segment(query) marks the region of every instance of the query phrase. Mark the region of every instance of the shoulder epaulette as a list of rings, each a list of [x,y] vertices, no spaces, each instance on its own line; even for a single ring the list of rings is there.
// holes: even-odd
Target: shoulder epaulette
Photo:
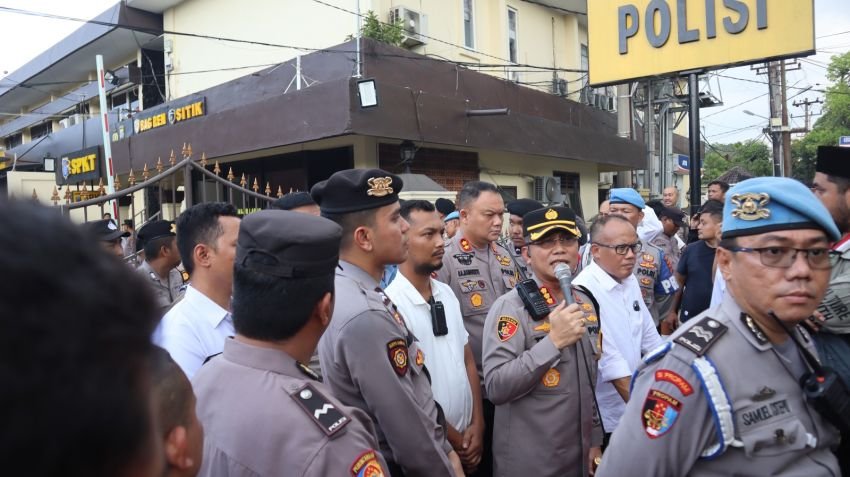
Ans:
[[[695,324],[674,340],[677,343],[690,350],[700,357],[704,355],[717,339],[727,331],[728,327],[722,324],[713,318],[709,317],[705,317]]]
[[[327,437],[332,437],[352,420],[344,414],[321,393],[312,385],[308,383],[291,395],[291,396],[299,406],[323,432]]]

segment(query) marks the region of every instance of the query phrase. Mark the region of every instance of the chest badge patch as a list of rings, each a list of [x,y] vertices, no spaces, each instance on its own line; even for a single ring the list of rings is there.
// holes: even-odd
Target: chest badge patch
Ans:
[[[518,329],[518,321],[514,317],[503,315],[499,317],[497,325],[497,332],[500,340],[504,342],[508,340],[515,335]]]
[[[424,354],[421,349],[417,349],[417,352],[415,360],[417,366],[422,366],[424,363]]]
[[[473,307],[476,308],[483,306],[483,297],[478,293],[473,293],[470,297],[470,302]]]
[[[682,405],[680,401],[665,393],[651,388],[645,400],[641,417],[645,432],[652,439],[658,438],[662,436],[670,430],[678,418]]]
[[[648,277],[641,277],[639,281],[642,286],[647,286],[647,287],[652,285],[652,279]]]
[[[396,339],[387,343],[388,355],[391,364],[394,370],[399,376],[403,376],[406,374],[408,367],[408,352],[406,344],[403,339]]]
[[[452,255],[457,261],[461,265],[467,266],[471,265],[474,255],[470,253],[460,253]]]
[[[551,368],[546,372],[542,378],[542,383],[545,387],[550,388],[558,386],[560,379],[560,373],[556,368]]]

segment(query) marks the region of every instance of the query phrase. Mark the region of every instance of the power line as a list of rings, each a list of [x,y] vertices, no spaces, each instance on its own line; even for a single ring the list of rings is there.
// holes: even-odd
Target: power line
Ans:
[[[849,30],[847,31],[846,31],[830,34],[825,35],[816,37],[816,39],[820,39],[825,38],[842,35],[850,33],[850,30]]]
[[[728,107],[712,113],[701,117],[704,119],[717,115],[726,111],[736,108],[753,101],[767,95],[769,93],[764,93],[744,101]]]

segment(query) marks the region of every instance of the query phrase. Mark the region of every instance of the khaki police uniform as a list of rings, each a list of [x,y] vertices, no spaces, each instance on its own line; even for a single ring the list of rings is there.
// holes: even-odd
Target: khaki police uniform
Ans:
[[[200,369],[192,384],[197,397],[196,412],[204,427],[204,457],[199,475],[203,477],[230,476],[377,476],[388,475],[386,464],[377,447],[373,424],[365,412],[342,404],[307,368],[282,351],[249,345],[228,337],[222,354],[212,359]]]
[[[319,355],[323,376],[336,397],[346,404],[364,410],[375,422],[380,451],[386,459],[391,473],[409,476],[453,476],[453,470],[448,456],[453,450],[446,438],[445,421],[432,395],[426,363],[428,358],[405,323],[404,318],[379,286],[379,282],[360,267],[341,259],[335,277],[335,306],[331,322],[319,344]],[[350,169],[335,173],[328,180],[316,184],[310,192],[324,214],[343,215],[397,204],[403,181],[399,177],[379,169]]]
[[[657,325],[664,316],[660,313],[660,309],[669,309],[667,303],[671,301],[672,296],[679,287],[671,270],[665,260],[663,252],[657,247],[642,239],[642,250],[637,254],[634,267],[634,274],[638,281],[644,302]]]
[[[548,318],[538,321],[532,320],[515,289],[495,301],[488,314],[484,329],[484,368],[486,389],[490,400],[496,405],[493,443],[494,475],[501,477],[524,476],[585,476],[589,449],[602,446],[603,432],[593,395],[596,379],[599,330],[598,312],[589,296],[574,289],[574,297],[585,313],[587,332],[578,342],[559,351],[548,337],[550,326]],[[541,293],[550,299],[550,307],[556,304],[550,292],[543,287]]]
[[[159,308],[163,315],[173,303],[180,298],[185,290],[183,278],[181,273],[176,268],[169,270],[168,277],[164,280],[158,276],[146,260],[136,270],[144,276],[150,285],[150,288],[154,293]]]
[[[533,273],[521,253],[521,249],[515,248],[512,243],[510,243],[503,246],[503,247],[508,253],[514,262],[516,269],[520,272],[518,281],[522,279],[523,276],[530,278]]]
[[[404,319],[384,293],[378,287],[378,281],[353,264],[341,260],[335,282],[336,304],[330,326],[320,341],[319,354],[324,378],[334,393],[342,402],[366,411],[376,424],[380,450],[391,464],[399,465],[407,476],[452,476],[452,468],[447,456],[452,449],[446,438],[442,420],[432,394],[425,364],[427,360],[415,337],[406,327]]]
[[[639,368],[634,379],[630,401],[602,461],[597,476],[650,475],[822,475],[839,476],[837,463],[829,448],[837,443],[837,432],[804,399],[799,382],[804,366],[802,358],[789,340],[790,352],[784,354],[769,342],[754,320],[743,314],[731,295],[727,294],[717,308],[708,310],[689,321],[672,335],[672,342],[645,358],[649,363]],[[695,367],[707,368],[707,375],[717,373],[723,388],[705,384]],[[810,352],[815,352],[808,335],[799,327],[794,331]],[[732,413],[714,411],[717,402],[727,402]],[[716,394],[716,401],[709,397],[708,392]]]
[[[469,241],[459,232],[448,243],[445,250],[442,268],[436,272],[438,280],[449,285],[460,303],[464,323],[469,334],[469,342],[483,385],[482,360],[482,344],[484,323],[488,312],[497,299],[516,286],[518,279],[518,273],[508,250],[494,242],[483,249],[474,249]]]
[[[658,234],[649,242],[661,250],[668,266],[671,271],[675,272],[676,268],[681,256],[681,252],[675,237],[668,237],[664,232]]]

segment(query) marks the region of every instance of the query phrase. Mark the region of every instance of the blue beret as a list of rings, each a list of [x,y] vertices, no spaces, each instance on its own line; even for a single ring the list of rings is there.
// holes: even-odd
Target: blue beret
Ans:
[[[459,212],[457,211],[453,211],[451,212],[445,216],[444,221],[445,222],[447,222],[451,220],[459,219]]]
[[[723,216],[722,239],[765,233],[771,231],[797,229],[821,229],[826,233],[829,239],[835,241],[840,239],[840,234],[830,214],[817,197],[801,183],[793,179],[780,177],[760,177],[742,181],[727,192]]]
[[[631,188],[615,188],[610,190],[610,195],[609,204],[619,204],[623,203],[633,205],[642,211],[646,205],[644,200],[637,191]]]

